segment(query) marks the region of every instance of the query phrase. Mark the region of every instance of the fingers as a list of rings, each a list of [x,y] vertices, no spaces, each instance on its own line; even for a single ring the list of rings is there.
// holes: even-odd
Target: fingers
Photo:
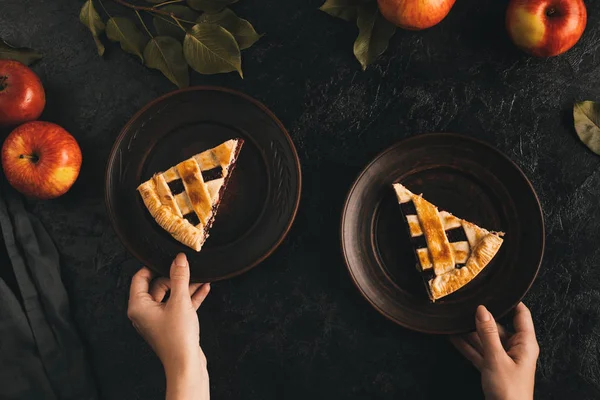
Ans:
[[[527,333],[533,335],[535,338],[535,330],[530,310],[523,304],[525,303],[520,302],[515,309],[515,314],[513,319],[513,323],[516,333]]]
[[[189,265],[185,254],[179,253],[176,257],[171,266],[170,272],[171,294],[171,298],[177,300],[177,299],[190,298],[189,291],[189,286],[190,274]]]
[[[473,332],[460,336],[465,340],[480,354],[483,355],[483,345],[478,333],[476,332]],[[508,338],[509,340],[509,334],[503,326],[497,323],[496,323],[501,341],[506,350]]]
[[[147,267],[143,267],[133,276],[130,288],[130,299],[134,298],[137,294],[142,293],[148,293],[153,274]]]
[[[201,285],[195,292],[192,296],[192,303],[195,309],[197,310],[206,298],[208,294],[210,291],[210,283],[205,283],[207,284],[199,284]]]
[[[483,354],[486,359],[492,359],[501,354],[505,354],[505,351],[502,345],[497,324],[491,314],[484,306],[480,305],[477,309],[476,314],[476,329],[482,344]]]
[[[515,309],[515,314],[513,319],[513,323],[515,330],[515,334],[518,335],[519,339],[525,347],[526,353],[527,356],[531,356],[532,359],[537,360],[539,353],[539,346],[536,338],[534,324],[530,310],[521,302],[517,306]]]
[[[452,336],[450,339],[451,342],[462,355],[470,361],[471,361],[476,368],[480,369],[483,363],[483,358],[481,354],[464,338],[457,336]]]
[[[503,326],[498,323],[496,323],[501,341],[504,344],[509,339],[509,335],[507,331]]]
[[[169,278],[161,277],[154,280],[151,285],[149,292],[155,302],[162,302],[166,294],[170,289],[170,285]]]
[[[481,355],[483,355],[483,346],[480,338],[479,337],[477,332],[471,332],[471,333],[464,335],[463,338]]]
[[[149,292],[152,297],[154,301],[159,302],[159,303],[163,301],[168,291],[171,290],[171,283],[169,279],[165,277],[161,277],[154,280],[151,285]],[[189,295],[192,296],[202,284],[200,283],[189,284]]]
[[[130,293],[127,312],[129,319],[133,320],[137,317],[145,297],[150,297],[149,292],[148,294],[151,278],[152,280],[152,272],[147,268],[143,266],[132,278],[130,289]]]

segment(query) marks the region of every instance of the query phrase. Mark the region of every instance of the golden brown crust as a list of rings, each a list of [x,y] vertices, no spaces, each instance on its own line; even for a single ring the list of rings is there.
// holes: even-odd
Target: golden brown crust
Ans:
[[[166,182],[170,182],[176,180],[180,178],[178,173],[176,167],[173,167],[171,168],[162,174]]]
[[[445,230],[448,230],[456,228],[461,227],[461,220],[453,215],[446,211],[440,211],[439,213],[440,217],[442,220],[442,226],[443,224]]]
[[[226,183],[231,166],[235,159],[243,142],[241,139],[232,139],[212,149],[208,150],[180,163],[163,173],[158,174],[138,187],[139,192],[146,207],[157,223],[177,240],[195,250],[199,252],[208,235],[207,228],[211,225],[222,189]],[[205,183],[202,172],[221,166],[223,170],[222,177]],[[186,191],[174,195],[168,183],[180,179]],[[196,226],[192,225],[184,216],[192,212],[196,214],[200,223]]]
[[[190,202],[189,198],[185,192],[175,195],[175,200],[180,212],[182,216],[184,216],[190,213],[194,212],[193,208]],[[200,223],[200,228],[202,224]]]
[[[394,190],[395,190],[398,201],[400,204],[405,203],[412,200],[413,193],[408,190],[407,188],[402,185],[398,183],[394,183],[393,186]]]
[[[417,237],[422,235],[423,233],[421,229],[420,223],[417,216],[415,215],[409,215],[411,216],[407,216],[407,221],[409,226],[409,230],[412,237]]]
[[[460,241],[462,242],[455,242],[451,243],[453,250],[455,262],[458,264],[462,264],[467,262],[467,261],[470,256],[470,247],[468,242]]]
[[[231,163],[239,141],[232,139],[212,149],[203,152],[193,157],[203,171],[215,168],[221,166],[227,166]]]
[[[163,205],[169,208],[171,212],[181,217],[183,216],[180,211],[180,208],[177,206],[176,201],[169,188],[167,183],[162,175],[158,174],[152,178],[154,181],[158,197]]]
[[[415,206],[422,230],[425,236],[427,242],[430,258],[433,263],[435,274],[438,275],[444,274],[454,268],[455,264],[453,254],[438,212],[437,208],[419,196],[413,195],[412,199]]]
[[[146,207],[154,219],[159,225],[176,239],[185,245],[199,252],[205,239],[204,232],[196,228],[183,218],[173,213],[170,207],[161,203],[156,187],[155,180],[151,179],[138,186],[138,190]]]
[[[213,203],[218,200],[220,192],[220,190],[224,183],[225,179],[221,178],[206,183],[208,192],[209,192],[210,198],[212,199]]]
[[[393,184],[399,203],[405,203],[412,201],[417,212],[417,216],[405,215],[410,230],[411,236],[416,237],[424,233],[427,243],[427,248],[416,248],[418,262],[417,266],[423,271],[433,267],[436,276],[427,282],[428,293],[432,301],[439,299],[461,288],[475,278],[490,262],[500,249],[503,241],[501,232],[490,232],[474,224],[456,217],[445,211],[438,211],[437,207],[411,192],[401,184]],[[467,241],[449,243],[445,231],[463,227]],[[460,268],[460,264],[466,264]]]
[[[193,209],[196,214],[203,225],[207,224],[212,212],[212,202],[205,183],[202,176],[201,171],[197,163],[194,159],[189,159],[177,165],[177,170],[181,178]]]
[[[417,249],[417,252],[418,260],[422,270],[426,270],[431,268],[434,266],[433,265],[430,258],[428,249],[424,248],[422,249]]]
[[[435,277],[433,280],[429,281],[430,295],[433,301],[446,296],[461,288],[475,278],[489,263],[499,250],[503,242],[502,238],[495,234],[491,233],[482,238],[471,253],[466,265],[462,268],[453,270],[448,273]]]
[[[216,147],[212,151],[215,157],[218,161],[219,165],[224,166],[229,164],[233,155],[235,145],[232,140]]]

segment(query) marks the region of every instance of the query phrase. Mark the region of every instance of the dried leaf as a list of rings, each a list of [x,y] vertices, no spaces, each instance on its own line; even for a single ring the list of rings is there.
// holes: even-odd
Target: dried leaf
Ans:
[[[357,25],[359,29],[359,34],[354,44],[354,52],[355,56],[362,66],[363,70],[380,56],[387,48],[390,39],[396,31],[396,26],[389,22],[382,16],[376,3],[370,3],[359,6],[358,10]]]
[[[183,44],[183,50],[184,56],[190,66],[199,73],[206,74],[211,74],[236,71],[243,77],[241,66],[241,56],[239,47],[235,39],[232,34],[222,27],[214,24],[203,23],[195,25],[192,28],[186,35]]]
[[[153,23],[155,28],[159,35],[164,36],[170,36],[181,41],[184,39],[186,33],[180,28],[172,18],[163,15],[153,17]],[[176,17],[189,22],[180,21],[184,28],[191,28],[194,24],[199,15],[199,13],[186,6],[178,5],[172,4],[174,5],[168,5],[160,8],[161,11],[171,13]]]
[[[573,112],[575,128],[580,139],[586,146],[596,154],[600,155],[600,104],[592,101],[584,101],[575,104]]]
[[[143,55],[144,49],[150,38],[144,33],[129,19],[125,17],[116,16],[109,19],[106,25],[106,36],[112,41],[120,43],[122,49],[127,52],[138,56],[143,63],[144,60]]]
[[[257,33],[251,24],[251,23],[244,19],[239,18],[232,10],[226,8],[216,14],[205,13],[200,16],[197,20],[198,23],[209,23],[221,26],[231,33],[235,38],[241,51],[250,47],[262,36]]]
[[[146,46],[143,54],[145,61],[145,65],[149,67],[160,71],[172,82],[180,88],[189,86],[189,75],[187,63],[183,55],[183,48],[179,41],[171,37],[165,36],[157,36],[150,40]]]
[[[38,52],[30,48],[23,47],[19,48],[12,46],[2,39],[0,39],[0,59],[9,60],[13,60],[18,61],[26,65],[30,65],[42,58],[42,55]]]
[[[319,9],[334,17],[340,18],[348,21],[352,22],[356,21],[358,13],[358,7],[362,4],[366,2],[365,0],[327,0]]]
[[[187,0],[188,5],[192,8],[196,10],[211,13],[215,13],[220,11],[224,8],[231,4],[235,3],[239,0]]]
[[[80,21],[85,25],[86,25],[92,34],[97,47],[98,54],[101,56],[104,54],[105,48],[102,42],[100,41],[99,36],[105,29],[105,25],[102,20],[100,16],[95,9],[93,5],[92,0],[87,0],[84,4],[80,12]]]

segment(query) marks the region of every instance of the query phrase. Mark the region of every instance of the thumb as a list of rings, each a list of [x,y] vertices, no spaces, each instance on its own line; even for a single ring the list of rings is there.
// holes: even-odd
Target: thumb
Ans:
[[[502,344],[497,325],[491,313],[482,305],[477,307],[476,316],[476,329],[482,344],[484,359],[491,359],[501,354],[506,354]]]
[[[179,253],[174,260],[171,266],[170,271],[171,293],[170,297],[177,300],[185,297],[190,298],[189,289],[190,274],[189,265],[185,254]]]

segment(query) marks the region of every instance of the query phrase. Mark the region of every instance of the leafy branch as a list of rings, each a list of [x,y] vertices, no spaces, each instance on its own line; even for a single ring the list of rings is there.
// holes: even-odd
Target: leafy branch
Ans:
[[[173,14],[159,9],[159,7],[169,4],[178,2],[182,2],[184,0],[178,0],[168,1],[156,5],[151,7],[135,5],[127,2],[123,0],[112,0],[121,5],[134,10],[139,11],[144,11],[156,14],[160,14],[171,17],[176,20],[180,19]],[[194,21],[185,21],[183,22],[194,23]]]
[[[591,150],[598,155],[600,155],[600,103],[592,101],[583,101],[575,104],[573,109],[574,123],[577,134],[580,140]]]
[[[0,60],[13,60],[18,61],[26,65],[30,65],[42,58],[42,55],[38,52],[30,48],[24,47],[17,47],[13,46],[0,38]]]
[[[376,0],[326,0],[324,4],[320,7],[320,10],[332,16],[351,22],[356,22],[359,32],[354,44],[354,54],[364,70],[380,56],[388,47],[389,41],[396,31],[396,26],[386,20],[380,12]]]
[[[177,3],[181,3],[185,1],[183,0],[169,0],[171,1],[166,1],[162,3],[156,4],[158,5],[153,6],[153,8],[156,8],[164,6],[170,4]]]
[[[112,0],[117,4],[135,14],[143,29],[139,29],[135,21],[125,16],[111,16],[104,7],[101,0],[99,2],[108,18],[106,23],[94,7],[93,0],[86,0],[80,12],[80,21],[90,30],[100,56],[104,54],[105,48],[101,38],[102,33],[111,41],[118,42],[123,50],[138,57],[143,64],[150,68],[159,70],[172,82],[179,87],[189,86],[189,71],[188,66],[202,74],[212,74],[236,71],[243,77],[241,65],[241,51],[250,47],[261,37],[247,20],[240,18],[231,10],[225,7],[239,0],[146,0],[151,6],[130,3],[125,0]],[[142,17],[141,12],[151,16],[154,34]]]

